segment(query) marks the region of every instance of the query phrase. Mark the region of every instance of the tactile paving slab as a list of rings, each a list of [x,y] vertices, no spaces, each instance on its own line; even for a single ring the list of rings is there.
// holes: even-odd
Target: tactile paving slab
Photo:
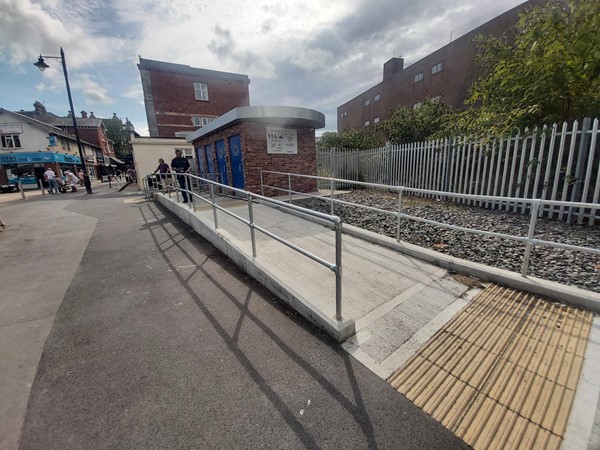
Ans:
[[[433,336],[424,347],[403,366],[391,375],[388,381],[393,387],[461,438],[475,449],[558,449],[562,442],[580,375],[593,317],[592,313],[546,300],[541,297],[497,286],[490,285],[444,327]]]

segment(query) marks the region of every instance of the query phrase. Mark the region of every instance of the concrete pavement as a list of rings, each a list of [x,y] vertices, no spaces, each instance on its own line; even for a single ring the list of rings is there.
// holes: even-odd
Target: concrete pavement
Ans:
[[[114,194],[102,186],[93,197],[41,197],[22,203],[2,203],[0,213],[9,226],[2,235],[2,266],[14,259],[12,275],[2,279],[2,286],[14,285],[10,296],[3,296],[2,316],[10,319],[3,328],[13,343],[26,332],[22,318],[46,318],[45,332],[30,340],[30,350],[17,342],[2,349],[2,374],[8,380],[23,382],[26,388],[14,392],[15,404],[26,405],[29,380],[20,379],[15,367],[23,364],[31,378],[47,331],[51,326],[31,392],[20,444],[20,448],[199,448],[246,447],[289,448],[467,448],[462,442],[413,405],[322,333],[283,305],[270,292],[251,279],[194,232],[154,204],[132,196]],[[5,408],[1,417],[16,418],[8,431],[2,428],[2,448],[14,448],[18,436],[19,408]],[[74,247],[83,253],[67,253],[68,263],[57,274],[42,255]],[[25,269],[35,271],[36,289],[19,288],[24,281],[12,282]],[[38,244],[45,252],[21,266],[20,253],[35,255]],[[48,285],[55,286],[44,301],[37,300],[39,290]],[[49,230],[39,218],[38,210],[57,226]],[[33,309],[27,314],[10,314],[28,303]],[[19,238],[17,228],[30,223],[28,231]],[[23,363],[18,358],[24,353],[29,355]]]

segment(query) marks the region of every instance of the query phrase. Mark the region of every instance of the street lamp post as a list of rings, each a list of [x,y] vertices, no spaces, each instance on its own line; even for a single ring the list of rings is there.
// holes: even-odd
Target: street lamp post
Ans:
[[[43,71],[49,67],[44,61],[44,58],[48,58],[60,60],[63,68],[71,115],[77,144],[82,167],[84,174],[84,183],[87,194],[92,194],[91,182],[84,158],[83,149],[79,135],[72,99],[68,78],[67,68],[63,49],[61,46],[60,53],[60,57],[52,56],[40,56],[38,60],[34,65],[41,71]]]

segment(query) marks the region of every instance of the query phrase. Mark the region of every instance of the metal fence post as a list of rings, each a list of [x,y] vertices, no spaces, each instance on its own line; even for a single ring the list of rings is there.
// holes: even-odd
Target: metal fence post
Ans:
[[[291,175],[292,174],[288,173],[288,183],[289,201],[291,205],[292,203],[292,197],[291,180]]]
[[[330,179],[331,200],[331,215],[334,215],[334,180],[332,179]]]
[[[17,185],[18,188],[21,194],[22,199],[24,200],[26,199],[23,187],[21,180],[18,180]]]
[[[400,242],[400,224],[401,216],[400,216],[402,208],[402,200],[403,188],[399,188],[398,202],[397,219],[397,233],[396,240]]]
[[[263,173],[261,170],[260,177],[261,191],[261,195],[264,196],[264,186]]]
[[[540,205],[539,201],[532,204],[531,212],[531,216],[528,233],[523,262],[521,272],[521,277],[526,277],[527,275],[532,245],[531,239],[532,240],[534,235],[538,212]]]
[[[190,198],[194,212],[197,212],[196,206],[196,202],[194,192],[193,183],[191,177],[190,178],[190,183],[191,189]]]
[[[217,210],[215,205],[214,190],[214,186],[212,182],[210,184],[210,190],[211,202],[213,209],[214,221],[216,230],[218,227]]]
[[[253,213],[252,200],[250,195],[247,196],[248,200],[249,224],[251,236],[252,252],[252,256],[255,258],[257,255],[256,249],[255,230],[254,224]]]
[[[336,268],[335,272],[336,276],[336,314],[335,319],[341,322],[342,318],[342,222],[338,221],[336,224],[335,230],[336,250],[335,248],[336,258]]]

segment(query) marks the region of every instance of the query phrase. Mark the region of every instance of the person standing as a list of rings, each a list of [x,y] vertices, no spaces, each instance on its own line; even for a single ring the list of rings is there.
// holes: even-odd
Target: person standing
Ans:
[[[156,173],[159,172],[159,179],[158,186],[161,190],[166,183],[166,174],[170,172],[170,169],[168,164],[166,164],[163,158],[159,158],[159,164],[155,171],[152,173]]]
[[[52,169],[51,168],[47,168],[47,169],[44,173],[44,177],[47,182],[48,182],[49,186],[49,193],[52,194],[59,194],[59,191],[56,179],[56,175]]]
[[[171,169],[178,174],[177,179],[180,187],[182,191],[183,203],[187,203],[188,201],[187,185],[186,181],[187,177],[179,174],[183,174],[188,173],[190,169],[190,165],[188,159],[182,156],[182,152],[179,148],[175,150],[176,157],[172,159],[171,165]]]

